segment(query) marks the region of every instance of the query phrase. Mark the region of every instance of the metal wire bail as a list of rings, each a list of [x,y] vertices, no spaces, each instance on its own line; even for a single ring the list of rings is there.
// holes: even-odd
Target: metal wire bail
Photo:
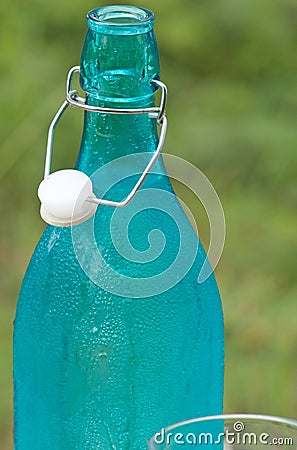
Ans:
[[[66,98],[69,104],[76,107],[89,111],[94,112],[109,114],[148,114],[152,118],[156,118],[159,124],[161,124],[165,111],[167,99],[167,87],[164,83],[159,80],[153,79],[151,80],[151,84],[154,84],[161,88],[162,91],[160,105],[159,107],[139,108],[108,108],[89,105],[86,104],[86,99],[82,97],[78,96],[78,92],[72,89],[73,78],[76,73],[80,73],[80,66],[74,66],[69,72],[67,77],[66,90]]]
[[[49,127],[47,141],[44,177],[45,180],[51,173],[51,166],[53,147],[54,132],[57,125],[63,114],[69,105],[88,111],[107,114],[148,114],[149,117],[156,119],[157,123],[161,128],[158,145],[150,161],[147,165],[139,179],[130,193],[123,201],[119,202],[93,197],[89,197],[87,201],[93,203],[116,207],[124,207],[131,201],[142,184],[158,158],[164,145],[167,128],[166,108],[167,96],[167,86],[159,80],[152,79],[150,84],[154,84],[161,88],[161,98],[159,107],[139,108],[110,108],[88,105],[85,98],[78,96],[78,92],[72,88],[74,74],[80,72],[80,66],[75,66],[70,69],[67,77],[66,88],[66,98],[55,115]]]

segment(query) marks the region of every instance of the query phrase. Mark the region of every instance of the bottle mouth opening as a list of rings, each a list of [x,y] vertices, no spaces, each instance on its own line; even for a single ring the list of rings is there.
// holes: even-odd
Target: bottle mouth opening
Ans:
[[[116,6],[107,6],[91,10],[87,15],[88,22],[90,28],[96,31],[106,32],[110,34],[136,34],[145,32],[150,30],[153,26],[155,18],[154,14],[150,11],[142,8],[131,6],[114,5]]]

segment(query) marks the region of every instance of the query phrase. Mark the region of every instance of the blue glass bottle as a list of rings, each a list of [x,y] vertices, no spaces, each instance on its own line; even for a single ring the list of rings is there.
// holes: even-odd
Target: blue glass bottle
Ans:
[[[213,275],[201,284],[196,281],[206,256],[174,193],[160,158],[156,166],[131,204],[119,212],[114,208],[100,205],[94,218],[72,228],[47,227],[34,252],[23,282],[16,312],[14,339],[15,433],[15,450],[112,450],[146,450],[148,439],[163,426],[190,418],[221,412],[223,392],[223,322],[221,304],[217,286]],[[149,81],[159,78],[159,63],[157,46],[153,30],[154,15],[142,8],[118,6],[97,9],[88,13],[88,30],[81,57],[81,87],[85,91],[88,104],[126,108],[150,107],[154,104],[154,87]],[[126,155],[134,155],[135,166],[122,160],[110,169],[121,171],[124,163],[126,177],[107,191],[106,197],[121,201],[128,194],[151,155],[155,151],[158,139],[156,119],[145,115],[114,115],[85,112],[83,137],[76,167],[91,176],[99,170],[100,177],[94,179],[96,195],[101,195],[108,185],[110,174],[107,164]],[[198,248],[195,260],[184,276],[166,286],[166,270],[175,260],[181,249],[179,240],[181,228],[186,234],[187,248]],[[101,258],[96,259],[93,248],[86,237],[91,229]],[[130,243],[122,255],[115,243],[127,235]],[[102,269],[100,261],[120,277],[108,279],[110,272]],[[130,226],[123,233],[123,227],[128,221]]]

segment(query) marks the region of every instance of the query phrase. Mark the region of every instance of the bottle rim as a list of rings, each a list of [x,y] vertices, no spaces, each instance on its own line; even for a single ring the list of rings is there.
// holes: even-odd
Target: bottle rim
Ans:
[[[107,34],[126,34],[130,35],[137,34],[142,34],[152,30],[154,24],[155,18],[154,14],[149,10],[135,6],[121,5],[115,5],[113,6],[106,6],[94,9],[87,13],[87,18],[89,27],[91,30]]]

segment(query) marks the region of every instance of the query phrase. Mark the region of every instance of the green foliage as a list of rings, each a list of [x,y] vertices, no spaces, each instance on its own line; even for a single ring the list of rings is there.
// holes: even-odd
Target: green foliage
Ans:
[[[226,411],[263,412],[293,417],[297,415],[297,391],[295,385],[297,370],[296,345],[297,339],[296,312],[296,213],[297,197],[296,172],[297,162],[295,121],[297,110],[297,89],[295,80],[297,73],[297,5],[295,0],[163,0],[158,2],[140,1],[130,3],[154,10],[156,17],[156,29],[161,55],[162,77],[170,87],[168,114],[170,123],[166,151],[183,157],[196,164],[212,181],[220,196],[225,210],[227,229],[226,247],[217,274],[224,304],[226,321]],[[2,116],[0,124],[1,142],[1,238],[0,395],[0,450],[12,448],[10,436],[12,412],[11,359],[11,339],[14,308],[22,276],[33,248],[43,228],[38,212],[36,189],[42,175],[46,134],[49,121],[63,98],[65,76],[69,67],[78,63],[86,26],[85,15],[89,9],[113,2],[92,1],[48,2],[14,0],[0,3],[0,15],[2,22],[0,29],[1,49],[0,65]],[[79,144],[81,115],[75,110],[66,117],[57,133],[54,159],[56,168],[73,165]],[[201,236],[207,247],[208,223],[203,209],[188,191],[177,186],[178,192],[196,215]]]

